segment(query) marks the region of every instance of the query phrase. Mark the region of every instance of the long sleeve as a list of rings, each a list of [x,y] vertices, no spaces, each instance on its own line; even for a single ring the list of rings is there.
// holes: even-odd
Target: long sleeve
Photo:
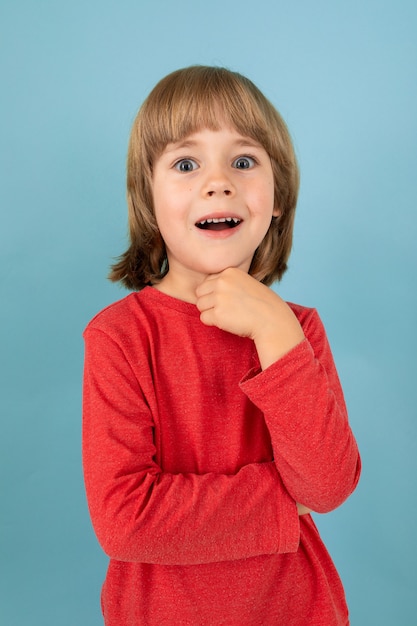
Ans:
[[[336,508],[350,495],[358,482],[360,471],[360,459],[355,439],[349,426],[344,398],[324,328],[316,311],[303,309],[300,318],[306,339],[281,359],[262,372],[254,371],[242,381],[241,387],[255,405],[262,410],[271,436],[275,463],[285,485],[292,497],[297,501],[317,512],[324,513]]]
[[[167,473],[157,460],[155,425],[149,402],[129,359],[120,345],[101,330],[89,327],[85,333],[86,346],[83,397],[83,462],[88,503],[95,532],[105,552],[112,558],[121,561],[183,565],[242,559],[263,554],[296,552],[299,541],[299,522],[294,499],[289,495],[273,462],[251,463],[241,467],[235,474],[212,473]]]
[[[83,398],[83,465],[88,504],[96,536],[110,560],[101,598],[105,623],[114,626],[122,624],[244,624],[324,624],[334,626],[348,623],[348,613],[341,581],[310,515],[298,517],[296,501],[320,512],[337,506],[353,490],[359,475],[359,456],[347,419],[343,396],[324,331],[316,312],[291,304],[304,330],[306,340],[261,373],[254,342],[203,324],[197,307],[147,287],[107,307],[92,319],[85,331],[85,360]]]

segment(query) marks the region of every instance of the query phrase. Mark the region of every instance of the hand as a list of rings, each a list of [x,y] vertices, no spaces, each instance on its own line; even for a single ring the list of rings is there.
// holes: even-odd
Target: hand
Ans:
[[[263,370],[304,339],[304,334],[297,319],[287,304],[273,291],[242,270],[235,268],[229,268],[220,273],[208,276],[196,289],[197,306],[201,314],[200,318],[203,323],[210,326],[216,326],[221,329],[243,337],[248,337],[254,340]]]
[[[297,504],[298,515],[300,516],[308,514],[312,512],[311,509],[310,509],[305,506],[298,503]]]
[[[201,314],[200,318],[203,323],[209,326],[216,326],[221,329],[243,337],[254,338],[257,328],[260,324],[259,315],[267,305],[268,299],[275,296],[269,289],[245,272],[234,268],[229,268],[218,274],[209,275],[196,289],[197,301],[197,306]]]

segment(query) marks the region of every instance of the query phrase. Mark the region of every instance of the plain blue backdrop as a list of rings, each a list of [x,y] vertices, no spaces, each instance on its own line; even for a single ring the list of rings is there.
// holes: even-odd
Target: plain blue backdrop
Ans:
[[[354,626],[392,626],[417,624],[415,608],[416,576],[416,351],[417,71],[417,5],[414,0],[282,1],[98,0],[0,0],[1,126],[1,293],[1,435],[1,547],[0,622],[2,626],[97,626],[102,623],[98,597],[107,564],[91,529],[83,487],[80,446],[81,411],[82,329],[95,312],[126,293],[106,281],[107,266],[126,246],[125,157],[130,127],[140,103],[158,80],[172,70],[195,63],[224,65],[248,75],[278,107],[289,125],[300,162],[302,181],[290,270],[277,289],[285,298],[318,308],[328,331],[365,466],[361,482],[352,498],[333,514],[315,517],[343,579]]]

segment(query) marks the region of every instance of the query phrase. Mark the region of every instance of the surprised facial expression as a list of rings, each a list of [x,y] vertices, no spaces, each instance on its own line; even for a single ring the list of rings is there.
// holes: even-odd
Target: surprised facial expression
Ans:
[[[182,141],[168,145],[154,164],[153,185],[154,208],[157,222],[166,247],[170,270],[164,280],[198,284],[208,275],[218,273],[229,267],[236,267],[248,271],[255,251],[263,239],[270,225],[272,217],[279,215],[274,206],[274,179],[269,155],[262,146],[255,141],[226,126],[222,126],[219,131],[204,129],[187,137]]]

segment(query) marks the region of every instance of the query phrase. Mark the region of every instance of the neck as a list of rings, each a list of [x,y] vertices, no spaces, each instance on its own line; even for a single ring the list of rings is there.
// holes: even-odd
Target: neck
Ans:
[[[169,272],[160,282],[153,285],[156,289],[167,295],[171,296],[189,303],[196,304],[197,300],[195,291],[199,284],[203,281],[206,276],[196,276],[191,279],[183,277],[176,276]]]

